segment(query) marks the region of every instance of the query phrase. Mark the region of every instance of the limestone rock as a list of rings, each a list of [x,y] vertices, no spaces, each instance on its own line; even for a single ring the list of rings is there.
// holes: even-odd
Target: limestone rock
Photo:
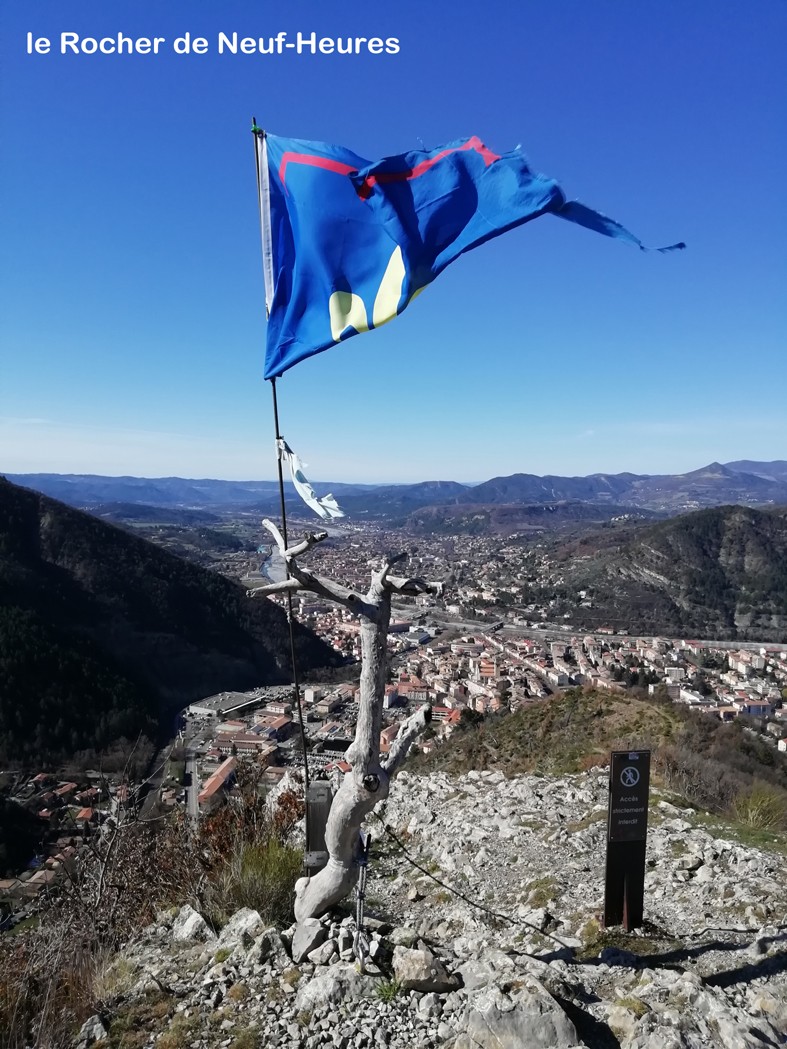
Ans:
[[[452,990],[460,985],[457,976],[449,974],[440,960],[427,950],[418,950],[397,946],[393,953],[393,967],[395,976],[403,989],[442,993]]]
[[[269,963],[279,970],[286,968],[290,961],[287,951],[278,930],[274,927],[265,928],[256,938],[246,954],[245,964],[251,966],[258,966]]]
[[[417,933],[412,929],[401,926],[395,926],[392,930],[388,938],[391,944],[395,946],[401,946],[409,948],[414,946],[418,938]]]
[[[353,964],[338,962],[325,973],[303,982],[297,993],[295,1005],[297,1011],[306,1012],[313,1012],[335,1002],[354,1001],[374,994],[377,981],[372,978],[361,975]]]
[[[104,1028],[163,986],[171,992],[175,1015],[152,1018],[145,1046],[152,1049],[182,1016],[187,1049],[232,1049],[233,1039],[248,1029],[265,1049],[535,1049],[581,1045],[573,1020],[590,1045],[616,1041],[622,1049],[757,1049],[787,1045],[787,971],[782,964],[784,941],[781,920],[787,863],[781,854],[748,847],[700,824],[693,811],[658,802],[658,787],[652,789],[654,818],[649,831],[645,898],[648,927],[631,935],[600,930],[608,777],[593,770],[580,776],[519,776],[503,781],[484,772],[456,778],[437,772],[424,776],[406,774],[387,802],[386,821],[403,828],[415,816],[412,853],[429,866],[446,856],[453,872],[444,879],[460,892],[455,895],[414,874],[398,853],[374,856],[367,886],[378,920],[368,914],[363,926],[375,961],[362,976],[351,953],[356,917],[346,911],[280,932],[257,924],[252,911],[233,917],[222,936],[221,962],[216,962],[217,941],[191,908],[158,913],[155,923],[129,940],[110,976],[121,980],[122,993],[105,1004]],[[72,1049],[94,1049],[102,1028],[86,1026]],[[474,901],[520,921],[491,923]],[[549,934],[566,944],[587,949],[572,959]],[[391,977],[405,976],[407,988],[397,993]],[[411,882],[421,890],[421,899],[406,899]],[[399,972],[388,966],[396,947]],[[549,914],[534,908],[549,898]],[[520,923],[523,916],[543,933]],[[295,941],[297,964],[289,956]]]
[[[473,998],[465,1020],[465,1034],[459,1035],[454,1044],[455,1049],[566,1049],[580,1044],[576,1029],[562,1009],[541,984],[531,978],[525,987],[508,995],[496,988],[490,988],[477,992]]]
[[[491,967],[484,961],[471,959],[458,968],[457,972],[461,979],[466,991],[471,992],[488,986],[494,982],[494,973]]]
[[[292,941],[292,958],[296,964],[302,961],[312,951],[327,939],[328,931],[324,925],[316,918],[309,918],[302,922],[297,923],[294,930]]]
[[[264,927],[264,923],[258,912],[249,908],[243,908],[235,913],[219,935],[218,947],[250,946]]]
[[[309,962],[324,966],[329,964],[331,960],[337,953],[337,949],[336,942],[332,940],[327,940],[307,955]]]
[[[78,1037],[77,1045],[82,1046],[89,1046],[98,1041],[107,1037],[108,1033],[103,1023],[98,1015],[92,1015],[81,1027]]]
[[[172,931],[173,940],[177,942],[197,941],[202,942],[216,941],[216,935],[209,927],[202,916],[187,903],[181,908],[173,922]]]

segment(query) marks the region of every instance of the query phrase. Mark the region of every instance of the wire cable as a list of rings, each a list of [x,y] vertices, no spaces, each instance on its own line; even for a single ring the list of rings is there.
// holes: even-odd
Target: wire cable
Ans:
[[[531,922],[496,911],[474,900],[456,888],[437,877],[413,858],[402,841],[375,811],[373,814],[382,826],[386,834],[397,846],[410,864],[443,888],[472,907],[482,911],[497,919],[517,925],[525,926],[552,940],[563,948],[573,953],[574,949],[554,935],[539,928]],[[761,928],[727,928],[719,926],[706,925],[703,929],[696,932],[683,933],[682,936],[687,939],[699,937],[709,932],[724,932],[742,934],[761,932]],[[772,926],[779,932],[787,928],[784,918],[782,924]],[[517,952],[536,959],[540,957],[527,952]]]
[[[526,920],[498,912],[474,900],[459,890],[438,878],[415,860],[411,855],[403,843],[393,831],[377,813],[372,813],[382,826],[386,834],[393,840],[409,863],[439,885],[474,908],[482,911],[497,919],[513,924],[527,927],[559,944],[561,948],[571,951],[574,950],[558,937],[548,932],[544,931],[534,924]]]

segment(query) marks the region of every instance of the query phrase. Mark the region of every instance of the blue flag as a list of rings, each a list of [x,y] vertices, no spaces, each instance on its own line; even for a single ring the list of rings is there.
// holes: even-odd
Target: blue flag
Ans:
[[[371,163],[342,147],[257,133],[268,325],[264,378],[275,378],[305,358],[329,348],[351,336],[380,326],[404,310],[416,295],[461,254],[546,212],[645,249],[638,239],[614,221],[574,201],[567,201],[557,182],[533,172],[519,150],[497,156],[475,137],[432,150],[410,152]],[[681,243],[656,250],[669,251],[686,246]]]

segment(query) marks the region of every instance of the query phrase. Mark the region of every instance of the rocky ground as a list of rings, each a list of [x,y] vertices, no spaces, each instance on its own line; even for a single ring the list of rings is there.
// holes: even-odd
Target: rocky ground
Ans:
[[[578,776],[505,779],[499,772],[471,773],[460,779],[402,773],[380,819],[369,823],[374,836],[367,888],[369,958],[362,975],[353,956],[354,918],[346,911],[281,930],[266,928],[255,911],[240,911],[218,937],[190,907],[164,915],[116,957],[103,973],[105,1010],[84,1026],[78,1046],[175,1049],[278,1047],[356,1049],[547,1049],[578,1046],[631,1049],[749,1049],[787,1045],[787,860],[777,840],[744,843],[736,833],[652,793],[644,929],[627,936],[620,930],[601,931],[607,776],[595,771]]]

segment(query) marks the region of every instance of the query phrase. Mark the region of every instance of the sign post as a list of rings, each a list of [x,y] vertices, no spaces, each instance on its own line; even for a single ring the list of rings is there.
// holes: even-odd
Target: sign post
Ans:
[[[326,780],[311,780],[306,793],[306,802],[309,818],[307,823],[308,833],[304,862],[308,875],[313,875],[327,865],[328,853],[325,841],[325,832],[332,801],[331,784]]]
[[[644,884],[651,751],[612,752],[610,766],[608,824],[603,927],[622,924],[627,932],[642,925],[644,905]]]

